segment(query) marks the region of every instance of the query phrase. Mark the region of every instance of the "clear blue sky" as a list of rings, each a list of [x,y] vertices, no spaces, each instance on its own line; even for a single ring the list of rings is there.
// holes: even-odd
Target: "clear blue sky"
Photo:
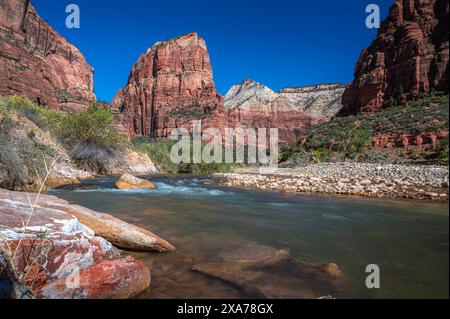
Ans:
[[[289,86],[299,86],[331,82],[348,82],[352,80],[354,67],[362,49],[370,44],[376,34],[376,29],[369,30],[365,26],[365,6],[371,3],[379,4],[384,19],[393,0],[324,0],[318,1],[308,0],[164,0],[32,0],[41,16],[82,51],[88,61],[95,69],[95,89],[98,99],[110,101],[120,87],[125,85],[132,66],[143,52],[155,42],[195,31],[206,40],[211,58],[217,90],[224,95],[233,84],[249,77],[276,90]],[[81,29],[67,29],[65,25],[65,7],[71,3],[78,4],[81,11]]]

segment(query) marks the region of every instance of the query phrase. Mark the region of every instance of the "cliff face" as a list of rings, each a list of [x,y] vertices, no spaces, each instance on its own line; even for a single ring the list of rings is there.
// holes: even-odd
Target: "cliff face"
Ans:
[[[392,7],[388,18],[382,25],[375,40],[369,48],[363,50],[355,69],[355,79],[345,93],[343,98],[344,108],[340,115],[377,112],[382,108],[391,105],[393,101],[403,102],[407,99],[417,99],[421,93],[427,93],[433,90],[448,92],[449,52],[449,35],[448,26],[449,4],[447,0],[397,0]]]
[[[43,20],[39,16],[29,0],[0,0],[0,95],[23,95],[38,103],[53,109],[58,109],[79,111],[96,99],[93,91],[93,71],[79,50],[68,42]]]
[[[342,107],[341,100],[345,85],[337,84],[324,84],[299,88],[286,88],[277,93],[267,87],[252,80],[248,79],[240,84],[233,86],[224,98],[227,117],[229,122],[246,126],[251,127],[279,128],[280,139],[290,143],[295,141],[303,131],[321,122],[331,119]]]
[[[216,127],[221,128],[225,126],[222,97],[216,93],[208,51],[204,40],[198,37],[195,32],[172,40],[157,43],[148,49],[139,59],[132,69],[126,87],[118,92],[112,103],[113,108],[120,111],[118,116],[129,136],[144,135],[156,138],[168,138],[173,129],[182,127],[190,129],[192,120],[203,120],[203,127]]]
[[[242,84],[233,86],[224,99],[216,92],[210,60],[205,41],[194,32],[168,41],[156,43],[142,55],[132,69],[126,87],[120,90],[112,102],[112,109],[125,132],[130,136],[150,136],[154,138],[168,138],[174,128],[183,128],[192,129],[192,121],[201,119],[203,128],[211,127],[222,129],[228,127],[244,126],[254,128],[280,128],[280,138],[291,143],[305,129],[321,121],[333,118],[341,108],[341,99],[345,86],[340,84],[326,84],[301,88],[288,88],[278,93],[252,80],[246,80]]]

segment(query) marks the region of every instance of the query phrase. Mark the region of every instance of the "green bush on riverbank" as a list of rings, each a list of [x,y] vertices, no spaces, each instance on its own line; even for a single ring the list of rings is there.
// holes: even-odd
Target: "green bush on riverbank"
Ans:
[[[448,138],[439,140],[435,148],[430,145],[426,146],[420,151],[412,148],[406,152],[403,148],[383,149],[374,149],[371,142],[373,137],[382,134],[393,134],[397,135],[406,134],[430,133],[448,130],[449,126],[449,103],[448,96],[441,96],[430,94],[417,101],[408,102],[406,105],[390,107],[374,114],[369,114],[337,118],[329,122],[318,125],[305,133],[306,143],[302,145],[299,139],[298,143],[282,146],[280,161],[290,160],[296,163],[317,162],[330,162],[349,161],[379,163],[414,163],[431,162],[448,163]]]
[[[0,97],[0,110],[4,118],[21,116],[26,118],[33,123],[43,131],[48,133],[65,148],[70,155],[72,159],[80,168],[89,170],[96,173],[106,173],[106,168],[110,166],[112,162],[119,160],[121,152],[126,147],[126,140],[111,128],[113,121],[113,117],[108,109],[100,104],[94,103],[82,112],[78,113],[70,112],[62,112],[48,109],[42,106],[38,105],[23,97],[14,96],[12,97]],[[12,154],[17,147],[8,146],[4,142],[3,157],[8,151]],[[28,140],[32,140],[33,133],[29,132]],[[30,168],[34,166],[24,165]],[[37,158],[42,161],[39,155]],[[28,144],[24,142],[20,144]]]
[[[238,165],[236,164],[207,164],[203,163],[201,164],[185,163],[177,164],[173,163],[170,157],[170,153],[172,146],[176,144],[176,142],[168,140],[158,140],[145,137],[137,137],[132,140],[133,146],[136,151],[147,153],[152,160],[157,166],[161,172],[172,174],[183,174],[206,175],[217,173],[225,173],[230,171]],[[191,153],[193,148],[191,144]]]

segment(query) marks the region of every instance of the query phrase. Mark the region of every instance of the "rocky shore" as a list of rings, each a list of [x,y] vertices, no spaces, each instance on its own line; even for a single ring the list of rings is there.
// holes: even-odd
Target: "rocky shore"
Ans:
[[[382,198],[430,199],[444,201],[448,201],[449,173],[448,167],[440,166],[398,165],[385,165],[354,163],[333,163],[329,164],[317,164],[293,168],[281,168],[275,171],[260,171],[256,169],[240,169],[228,174],[215,174],[219,182],[227,186],[256,188],[264,190],[272,190],[287,193],[307,193],[353,195]]]

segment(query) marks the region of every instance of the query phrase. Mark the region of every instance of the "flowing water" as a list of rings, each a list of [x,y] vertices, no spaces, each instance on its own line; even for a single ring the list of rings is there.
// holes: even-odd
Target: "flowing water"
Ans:
[[[102,212],[109,213],[128,222],[147,228],[175,244],[177,251],[171,254],[133,253],[152,269],[152,287],[141,298],[226,298],[257,297],[230,284],[192,271],[192,265],[199,260],[209,262],[219,255],[243,248],[248,250],[268,247],[287,250],[293,258],[309,263],[336,263],[350,280],[348,287],[334,296],[339,297],[372,298],[449,298],[449,222],[448,205],[422,202],[371,200],[352,197],[335,197],[283,194],[271,192],[220,187],[209,178],[181,177],[164,177],[152,178],[159,189],[129,191],[115,190],[113,186],[115,179],[111,177],[84,182],[85,187],[76,189],[58,189],[50,192],[73,203]],[[381,270],[381,289],[369,290],[365,287],[366,269],[368,264],[378,264]],[[290,285],[285,280],[278,285]],[[289,273],[279,275],[289,278]],[[287,272],[282,269],[272,271]]]

